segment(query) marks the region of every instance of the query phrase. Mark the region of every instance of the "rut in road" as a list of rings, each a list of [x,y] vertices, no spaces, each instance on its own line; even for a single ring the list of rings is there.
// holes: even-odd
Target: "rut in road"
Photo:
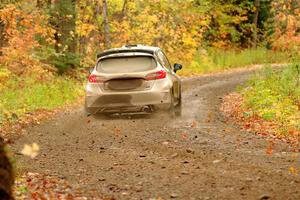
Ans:
[[[80,109],[58,115],[55,119],[50,120],[40,125],[27,130],[28,134],[17,140],[12,147],[15,152],[19,151],[24,143],[37,142],[42,148],[39,156],[33,160],[19,156],[16,160],[27,170],[34,172],[46,173],[66,179],[74,186],[88,189],[95,188],[102,194],[120,199],[185,199],[300,199],[300,179],[299,175],[289,173],[289,167],[294,166],[300,166],[299,156],[291,152],[288,145],[281,142],[276,142],[273,155],[265,154],[268,143],[265,138],[242,131],[223,118],[219,111],[219,107],[222,96],[235,90],[236,86],[245,82],[249,76],[249,71],[206,76],[184,80],[183,85],[183,114],[181,118],[171,119],[163,114],[158,114],[142,116],[117,116],[109,118],[105,118],[98,116],[87,118]]]

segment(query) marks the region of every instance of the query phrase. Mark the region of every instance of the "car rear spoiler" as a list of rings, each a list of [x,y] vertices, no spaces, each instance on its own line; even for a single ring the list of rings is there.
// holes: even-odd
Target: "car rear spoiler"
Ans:
[[[153,55],[154,53],[154,51],[152,50],[142,49],[138,49],[134,48],[136,49],[125,49],[111,50],[105,51],[97,54],[97,59],[101,57],[102,57],[113,54],[124,53],[136,52],[139,53],[148,53]]]

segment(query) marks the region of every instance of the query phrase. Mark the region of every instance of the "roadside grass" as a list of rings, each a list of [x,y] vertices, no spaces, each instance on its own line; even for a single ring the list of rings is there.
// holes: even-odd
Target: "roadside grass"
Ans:
[[[273,121],[277,124],[279,133],[283,135],[298,134],[300,133],[300,64],[292,64],[284,68],[276,69],[268,67],[257,73],[249,80],[246,87],[239,91],[244,99],[243,105],[246,109],[250,109],[250,112],[244,114],[245,117],[257,116],[267,121]]]
[[[245,49],[240,51],[211,49],[199,51],[191,62],[190,64],[185,65],[183,69],[179,74],[183,76],[187,76],[206,73],[221,71],[233,68],[245,67],[257,64],[278,63],[287,63],[291,62],[291,58],[289,53],[285,52],[273,51],[262,48],[256,49]]]
[[[0,126],[5,121],[14,121],[24,114],[29,112],[33,112],[40,109],[46,109],[48,110],[56,108],[75,101],[83,94],[83,87],[81,83],[73,79],[61,76],[56,76],[50,80],[46,81],[41,81],[36,78],[30,77],[24,78],[14,77],[10,77],[0,89]]]

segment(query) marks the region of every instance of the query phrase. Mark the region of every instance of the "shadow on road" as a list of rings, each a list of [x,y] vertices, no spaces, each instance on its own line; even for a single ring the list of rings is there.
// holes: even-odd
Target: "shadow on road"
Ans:
[[[111,114],[107,114],[99,113],[89,116],[97,120],[127,120],[144,119],[155,119],[161,117],[168,117],[170,116],[166,113],[160,112],[156,112],[154,113],[126,113],[118,114],[120,113]]]

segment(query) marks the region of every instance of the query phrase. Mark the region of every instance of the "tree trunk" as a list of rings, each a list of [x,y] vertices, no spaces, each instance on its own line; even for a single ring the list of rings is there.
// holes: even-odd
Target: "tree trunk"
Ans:
[[[7,38],[6,40],[5,35],[4,31],[5,33],[5,28],[4,24],[0,22],[0,57],[2,54],[1,48],[5,46],[7,42]]]
[[[72,9],[71,10],[71,14],[73,15],[72,19],[69,20],[69,25],[70,25],[68,30],[66,30],[66,34],[67,34],[69,39],[70,38],[72,38],[71,40],[69,44],[67,45],[69,46],[68,50],[73,53],[76,53],[76,47],[77,39],[76,35],[75,35],[74,35],[73,39],[72,37],[71,32],[73,32],[75,34],[76,30],[76,0],[71,0],[70,4]]]
[[[104,28],[104,35],[105,41],[104,45],[106,49],[109,49],[111,45],[110,36],[109,24],[108,17],[107,5],[107,1],[105,0],[103,0],[103,12]]]
[[[71,32],[75,33],[75,14],[76,0],[52,0],[51,6],[50,16],[51,14],[51,19],[50,23],[52,26],[56,31],[55,35],[54,33],[54,38],[56,42],[55,47],[56,51],[58,52],[62,52],[67,45],[68,49],[68,52],[75,53],[76,51],[76,38],[72,38]],[[71,16],[67,18],[66,16]]]
[[[126,6],[128,1],[126,0],[124,0],[122,10],[122,16],[123,18],[126,14]]]
[[[257,34],[258,30],[258,20],[260,9],[260,0],[255,0],[254,4],[255,8],[254,18],[253,21],[253,28],[254,26],[253,35],[253,48],[257,48],[257,38],[258,32]]]
[[[102,41],[101,40],[99,36],[101,35],[102,31],[102,25],[98,23],[97,24],[97,31],[96,29],[94,37],[97,38],[96,43],[97,41],[96,50],[97,52],[101,50],[99,49],[101,49],[99,43],[100,45]],[[95,4],[96,8],[95,17],[97,19],[99,19],[99,18],[101,14],[101,3],[100,1],[96,1],[96,6]]]

